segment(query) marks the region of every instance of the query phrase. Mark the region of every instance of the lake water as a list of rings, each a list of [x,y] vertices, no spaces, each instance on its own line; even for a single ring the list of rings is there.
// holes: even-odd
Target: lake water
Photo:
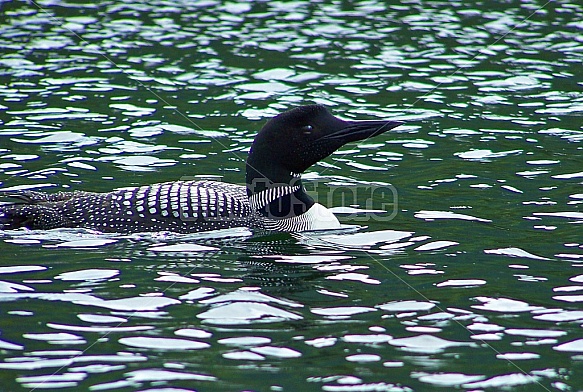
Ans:
[[[343,118],[403,120],[406,125],[362,143],[349,145],[305,173],[307,187],[325,186],[322,203],[335,208],[347,228],[341,231],[258,237],[243,228],[210,234],[176,235],[165,233],[108,236],[84,230],[14,231],[0,233],[0,390],[182,391],[205,390],[301,391],[523,390],[566,391],[583,389],[583,157],[583,7],[579,1],[464,2],[408,1],[393,5],[380,1],[322,2],[111,1],[94,3],[54,1],[0,3],[0,188],[100,191],[202,175],[220,176],[225,182],[243,182],[245,156],[254,135],[268,118],[291,107],[319,102]]]

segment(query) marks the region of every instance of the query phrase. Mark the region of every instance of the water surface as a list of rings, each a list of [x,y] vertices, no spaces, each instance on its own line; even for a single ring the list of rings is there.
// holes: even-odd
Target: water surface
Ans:
[[[181,236],[164,233],[107,236],[85,230],[13,231],[0,234],[0,379],[5,390],[249,390],[402,391],[457,388],[464,390],[576,390],[583,385],[583,319],[582,182],[581,155],[583,99],[583,7],[576,2],[463,3],[412,1],[393,6],[382,2],[271,2],[227,3],[208,1],[72,3],[54,1],[34,3],[6,2],[0,6],[0,188],[99,191],[202,175],[218,176],[228,182],[242,182],[246,153],[259,127],[274,114],[301,104],[322,103],[344,118],[402,120],[406,125],[368,141],[347,146],[307,172],[306,181],[310,188],[360,189],[348,202],[339,191],[320,195],[349,228],[336,232],[257,237],[244,228],[215,233]],[[387,191],[370,198],[373,188]],[[382,208],[388,213],[363,213]]]

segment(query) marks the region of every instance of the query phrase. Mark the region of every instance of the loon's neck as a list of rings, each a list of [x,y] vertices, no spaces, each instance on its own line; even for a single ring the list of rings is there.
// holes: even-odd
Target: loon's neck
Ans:
[[[292,218],[303,214],[311,208],[315,203],[313,199],[306,193],[301,180],[300,174],[290,172],[276,166],[257,168],[252,161],[247,163],[246,172],[246,179],[247,193],[252,209],[257,213],[267,218],[276,219],[281,219]]]
[[[286,171],[280,171],[279,176],[275,176],[273,171],[266,171],[261,173],[252,165],[247,164],[247,192],[252,211],[264,218],[265,228],[278,231],[295,231],[318,230],[337,229],[341,227],[340,223],[331,211],[314,201],[305,191],[299,174],[290,173]]]

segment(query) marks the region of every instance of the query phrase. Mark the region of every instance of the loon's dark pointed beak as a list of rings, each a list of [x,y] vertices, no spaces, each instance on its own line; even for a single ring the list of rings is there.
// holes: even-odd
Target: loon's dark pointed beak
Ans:
[[[372,120],[368,121],[343,121],[345,125],[347,125],[320,138],[324,140],[333,140],[338,141],[344,144],[351,142],[363,140],[376,136],[397,127],[402,124],[402,122],[394,121],[385,121]]]

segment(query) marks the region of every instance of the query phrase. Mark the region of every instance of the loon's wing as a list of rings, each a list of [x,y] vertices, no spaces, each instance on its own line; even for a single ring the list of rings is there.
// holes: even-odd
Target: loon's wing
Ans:
[[[94,228],[101,231],[123,233],[154,231],[167,231],[183,233],[190,233],[234,227],[247,226],[251,223],[251,213],[245,186],[212,181],[176,181],[145,186],[121,189],[105,194],[95,194],[80,198],[75,197],[66,203],[70,218],[81,226]]]
[[[106,232],[126,233],[150,231],[167,231],[189,233],[250,225],[252,217],[245,186],[212,181],[177,181],[146,186],[119,189],[108,193],[70,192],[62,192],[54,194],[46,194],[39,192],[24,192],[13,195],[21,202],[0,205],[0,229],[12,229],[22,227],[33,229],[50,229],[60,227],[84,227]]]

